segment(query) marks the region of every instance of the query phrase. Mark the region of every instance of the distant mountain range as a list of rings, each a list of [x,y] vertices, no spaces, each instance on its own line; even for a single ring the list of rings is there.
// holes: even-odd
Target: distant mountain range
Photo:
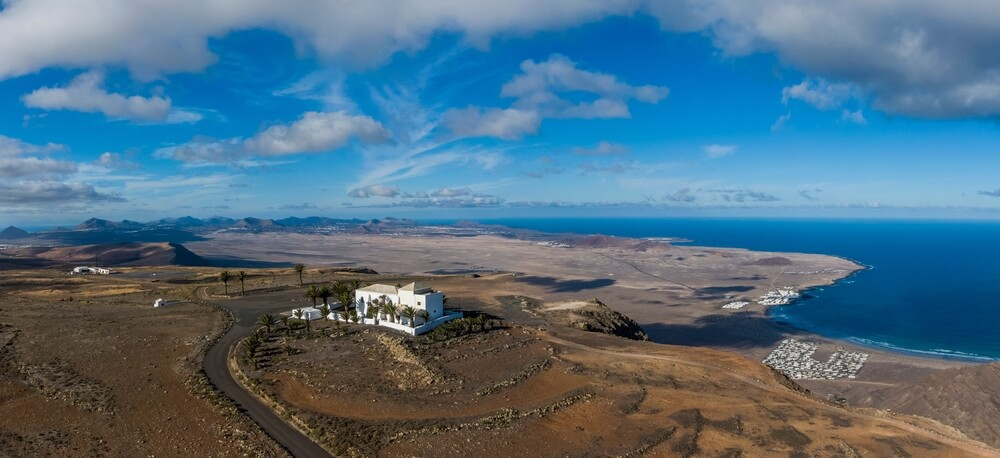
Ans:
[[[175,218],[165,218],[144,223],[127,220],[123,220],[119,222],[96,218],[92,218],[74,227],[73,230],[134,230],[170,228],[177,229],[195,229],[206,228],[214,230],[227,228],[256,229],[264,230],[269,229],[319,227],[353,225],[368,226],[403,225],[416,225],[413,221],[407,219],[387,218],[382,220],[340,219],[316,216],[304,217],[290,217],[276,220],[251,217],[236,219],[219,216],[202,219],[190,216]]]

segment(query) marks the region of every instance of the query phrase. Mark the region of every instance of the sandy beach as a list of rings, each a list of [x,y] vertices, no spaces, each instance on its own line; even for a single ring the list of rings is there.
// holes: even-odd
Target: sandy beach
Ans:
[[[812,358],[823,362],[837,351],[869,355],[856,377],[831,380],[796,380],[817,395],[859,404],[878,405],[877,390],[918,379],[934,370],[973,364],[969,362],[908,355],[826,338],[779,324],[766,316],[767,307],[756,302],[761,295],[780,287],[801,291],[832,284],[863,267],[851,261],[827,255],[759,252],[739,249],[643,244],[641,248],[615,247],[566,247],[494,236],[456,237],[427,237],[343,234],[327,235],[270,233],[247,234],[221,233],[206,241],[187,244],[191,250],[203,256],[251,259],[257,261],[303,263],[311,267],[365,266],[385,274],[476,275],[493,278],[492,282],[444,280],[450,297],[476,297],[485,302],[504,295],[524,295],[549,303],[597,298],[637,321],[656,343],[709,347],[733,352],[760,362],[787,338],[816,345]],[[749,302],[744,308],[726,309],[723,305],[738,300]]]

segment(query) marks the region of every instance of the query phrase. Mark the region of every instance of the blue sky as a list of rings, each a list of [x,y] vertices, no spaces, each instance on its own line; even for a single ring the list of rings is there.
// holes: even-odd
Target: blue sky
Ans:
[[[997,218],[1000,214],[1000,57],[993,50],[1000,39],[1000,7],[989,1],[935,2],[841,2],[764,0],[575,0],[486,2],[464,1],[181,0],[140,4],[127,0],[5,0],[0,17],[0,224],[70,223],[91,216],[145,220],[181,215],[486,217],[521,216],[831,216]]]

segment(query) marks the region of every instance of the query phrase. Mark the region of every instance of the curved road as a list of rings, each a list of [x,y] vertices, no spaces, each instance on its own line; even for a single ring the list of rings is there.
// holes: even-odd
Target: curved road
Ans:
[[[230,330],[208,350],[202,365],[206,374],[215,387],[234,402],[273,439],[287,449],[293,456],[302,458],[331,457],[329,453],[306,436],[288,424],[239,384],[230,373],[227,362],[230,351],[240,340],[250,334],[253,328],[245,323],[248,318],[252,324],[256,314],[249,316],[236,315],[234,310],[235,320]]]

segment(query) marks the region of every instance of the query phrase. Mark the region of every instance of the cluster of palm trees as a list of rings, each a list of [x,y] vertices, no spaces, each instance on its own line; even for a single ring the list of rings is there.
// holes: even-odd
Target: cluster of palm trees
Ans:
[[[328,300],[332,297],[336,299],[342,306],[344,316],[350,318],[350,307],[353,303],[353,291],[360,287],[360,283],[357,279],[349,282],[340,282],[329,285],[316,286],[311,284],[305,291],[305,297],[311,299],[315,308],[318,299],[322,299],[323,305],[319,308],[325,319],[331,311]]]
[[[225,294],[228,295],[228,282],[234,278],[233,274],[227,270],[223,270],[219,275],[219,280],[224,283]],[[248,278],[248,274],[244,271],[239,271],[235,278],[239,280],[241,288],[241,295],[245,295],[245,280]]]
[[[260,359],[267,334],[264,333],[262,329],[257,329],[241,342],[240,346],[251,365],[256,371],[260,366]],[[263,321],[263,317],[259,321]],[[273,316],[271,318],[273,321]],[[268,325],[269,330],[270,325]]]
[[[405,317],[410,327],[416,327],[416,323],[415,318],[420,317],[426,324],[429,320],[429,313],[425,310],[418,310],[408,305],[401,307],[393,302],[386,296],[384,295],[369,302],[366,313],[367,318],[383,320],[387,319],[393,323],[398,321],[402,323],[401,317]]]

